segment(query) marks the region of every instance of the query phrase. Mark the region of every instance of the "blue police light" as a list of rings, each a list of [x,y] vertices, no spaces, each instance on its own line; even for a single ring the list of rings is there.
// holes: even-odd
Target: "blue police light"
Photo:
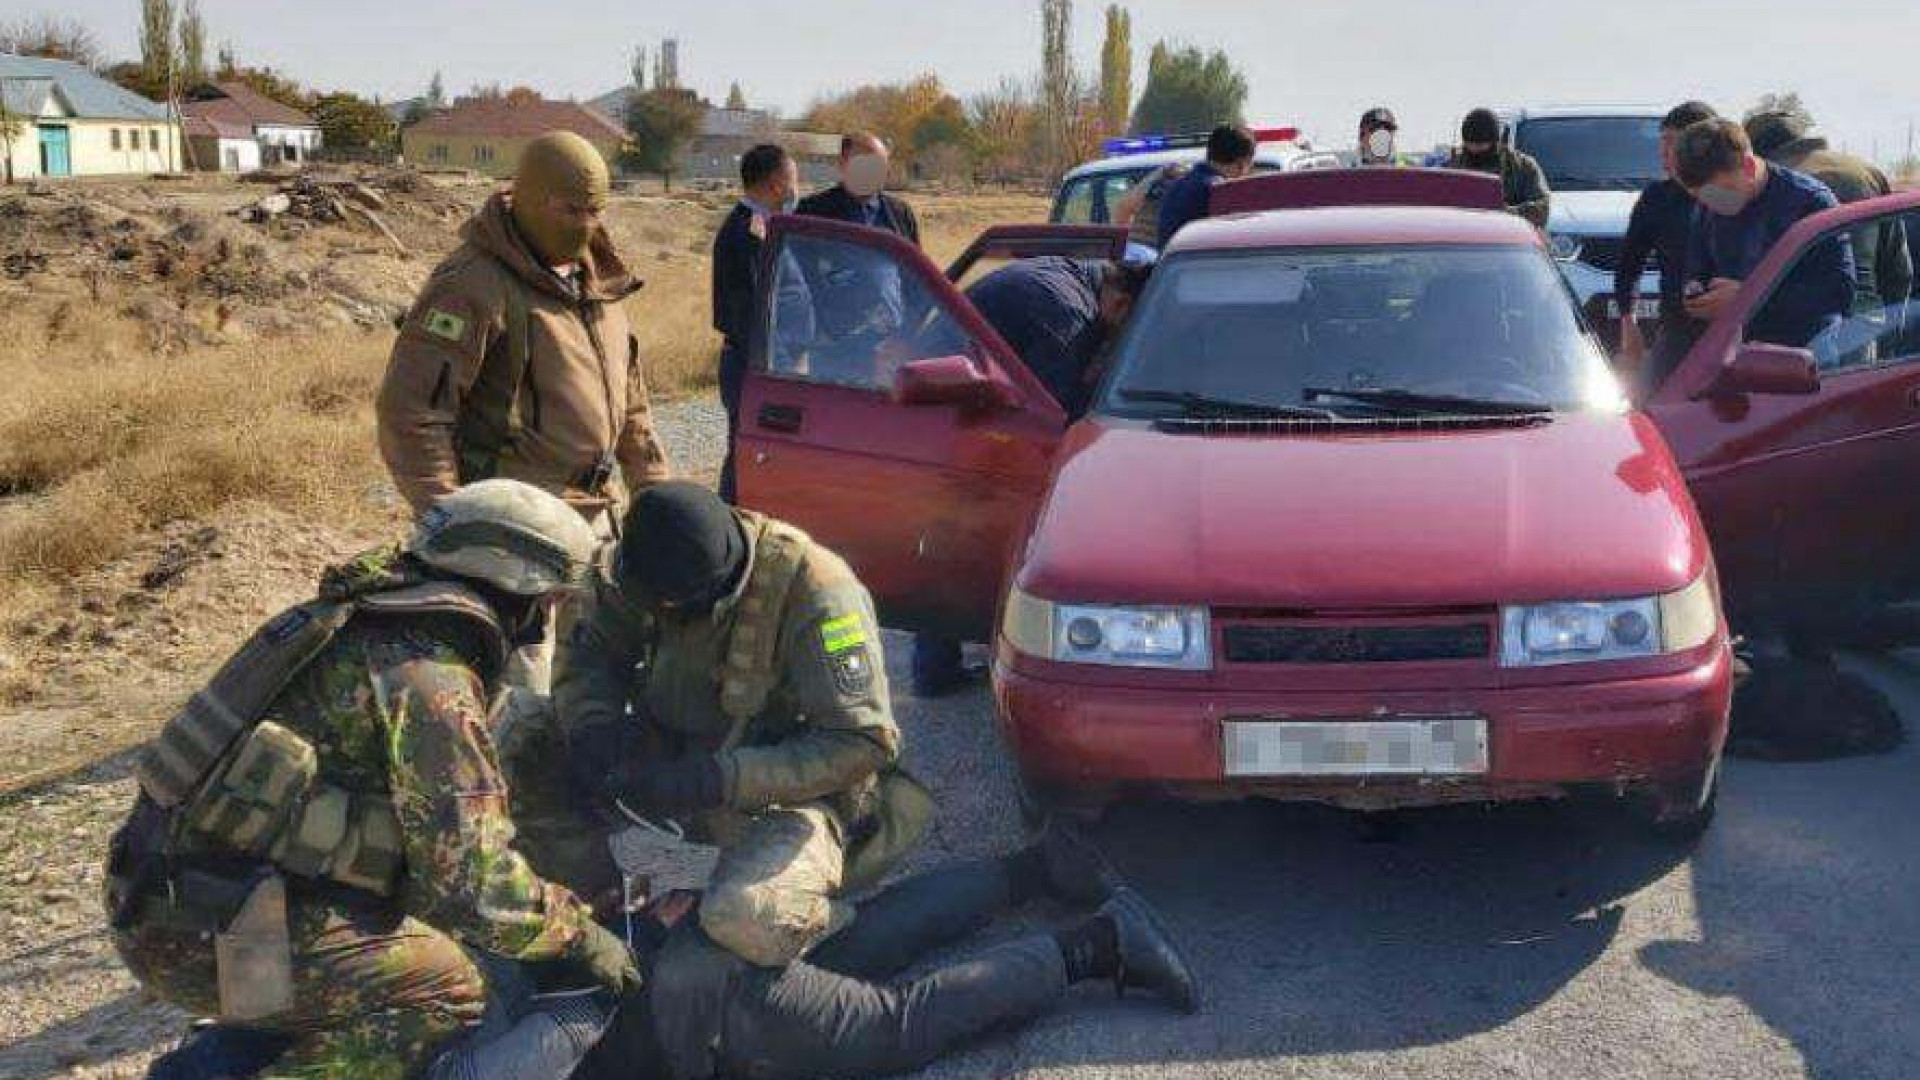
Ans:
[[[1174,149],[1205,147],[1210,137],[1209,131],[1183,134],[1157,134],[1108,139],[1103,142],[1102,149],[1106,155],[1115,157],[1151,153]],[[1256,128],[1252,132],[1257,143],[1287,142],[1296,140],[1300,135],[1297,127]]]

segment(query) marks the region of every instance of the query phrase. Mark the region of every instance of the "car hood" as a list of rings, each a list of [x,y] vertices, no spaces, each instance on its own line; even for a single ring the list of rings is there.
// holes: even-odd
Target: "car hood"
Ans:
[[[1018,585],[1032,595],[1068,602],[1193,604],[1270,609],[1401,609],[1646,595],[1679,589],[1704,571],[1708,547],[1680,473],[1651,422],[1637,414],[1570,414],[1543,425],[1414,433],[1187,435],[1087,421],[1070,432],[1019,572]]]
[[[1550,232],[1592,236],[1621,236],[1625,233],[1632,208],[1638,197],[1637,192],[1604,190],[1590,191],[1569,191],[1553,190],[1551,198],[1548,228]]]

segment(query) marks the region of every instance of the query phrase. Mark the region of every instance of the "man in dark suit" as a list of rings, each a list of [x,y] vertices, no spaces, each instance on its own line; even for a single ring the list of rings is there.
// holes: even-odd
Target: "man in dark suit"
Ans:
[[[842,137],[839,158],[840,183],[800,200],[799,214],[849,222],[894,232],[916,245],[920,244],[919,222],[910,204],[884,190],[890,169],[890,152],[884,141],[871,132],[853,132]]]
[[[719,360],[719,388],[728,423],[727,452],[719,484],[720,496],[731,504],[735,498],[734,455],[740,397],[751,325],[754,315],[754,296],[768,217],[778,213],[794,212],[799,182],[796,162],[782,146],[764,143],[749,150],[741,159],[742,198],[721,227],[714,241],[712,265],[713,324],[724,340]]]

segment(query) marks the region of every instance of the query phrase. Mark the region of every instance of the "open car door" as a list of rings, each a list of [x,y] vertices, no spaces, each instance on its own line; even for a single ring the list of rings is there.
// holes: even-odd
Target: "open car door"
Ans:
[[[1418,168],[1354,168],[1259,174],[1215,185],[1209,193],[1209,213],[1214,216],[1267,210],[1346,206],[1422,206],[1501,210],[1505,205],[1500,179],[1490,174],[1462,170]]]
[[[822,219],[780,216],[769,223],[754,332],[739,414],[736,471],[740,505],[796,524],[847,559],[874,596],[886,624],[987,640],[1011,551],[1040,498],[1065,421],[1063,411],[953,284],[914,246],[891,233]]]
[[[1914,263],[1920,260],[1920,193],[1905,193],[1843,206],[1804,220],[1787,233],[1645,405],[1676,455],[1703,516],[1720,568],[1729,613],[1743,629],[1782,629],[1820,641],[1846,637],[1847,624],[1920,590],[1920,390],[1920,300],[1914,295]],[[1873,271],[1847,283],[1838,253],[1842,246],[1871,261]]]
[[[1125,255],[1129,233],[1125,227],[1104,225],[1024,224],[992,226],[984,232],[947,268],[946,275],[951,282],[963,282],[975,268],[983,263],[1050,256],[1095,260],[1119,260]]]

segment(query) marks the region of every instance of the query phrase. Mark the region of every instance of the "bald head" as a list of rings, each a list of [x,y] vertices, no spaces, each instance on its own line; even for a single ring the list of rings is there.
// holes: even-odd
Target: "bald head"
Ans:
[[[518,162],[513,191],[514,220],[539,255],[551,263],[576,261],[584,256],[599,215],[607,205],[610,189],[610,174],[604,157],[588,140],[572,132],[554,130],[528,143]]]

